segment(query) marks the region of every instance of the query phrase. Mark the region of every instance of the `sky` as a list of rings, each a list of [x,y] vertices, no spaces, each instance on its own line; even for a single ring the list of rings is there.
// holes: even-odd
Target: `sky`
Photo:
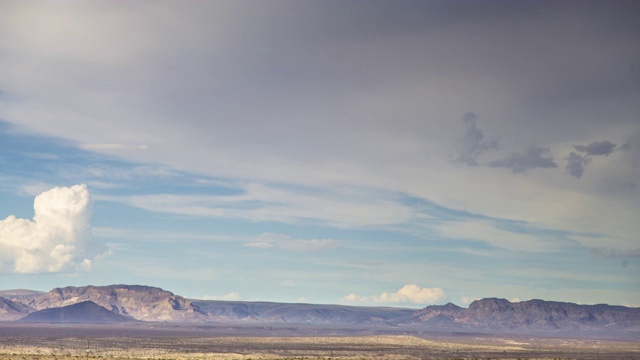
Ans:
[[[450,302],[464,306],[478,298],[497,297],[517,301],[533,299],[640,306],[640,22],[640,3],[633,1],[319,1],[0,1],[0,288],[46,290],[62,286],[141,284],[160,287],[191,299],[297,302],[417,308]]]

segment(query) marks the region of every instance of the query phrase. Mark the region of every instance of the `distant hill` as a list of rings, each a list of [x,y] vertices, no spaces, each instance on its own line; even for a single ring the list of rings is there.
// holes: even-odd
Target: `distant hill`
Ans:
[[[0,297],[8,298],[15,297],[30,297],[39,296],[47,293],[46,292],[24,289],[13,289],[11,290],[0,290]]]
[[[30,314],[19,320],[22,322],[35,322],[58,323],[121,323],[135,320],[112,312],[98,305],[91,301],[85,301],[75,304],[62,307],[52,308],[37,311]]]

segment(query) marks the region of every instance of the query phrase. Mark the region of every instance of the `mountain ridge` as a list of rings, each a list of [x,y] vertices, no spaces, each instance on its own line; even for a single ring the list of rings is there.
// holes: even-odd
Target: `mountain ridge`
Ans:
[[[551,301],[535,299],[513,303],[505,299],[495,298],[487,298],[474,301],[466,309],[450,304],[429,306],[416,312],[416,317],[422,321],[427,321],[437,316],[443,316],[449,319],[460,328],[468,328],[490,330],[526,329],[541,330],[585,330],[606,328],[621,330],[640,330],[640,309],[608,304],[585,305],[566,302]]]
[[[35,312],[90,301],[114,314],[142,321],[186,323],[221,323],[309,325],[363,327],[374,329],[416,329],[428,331],[553,332],[608,331],[640,332],[640,309],[608,304],[585,305],[536,299],[514,302],[499,298],[487,298],[474,301],[466,308],[450,303],[443,305],[431,305],[421,309],[289,303],[232,301],[187,299],[161,288],[143,285],[122,285],[67,287],[55,288],[47,293],[11,296],[7,298],[0,297],[0,321],[14,321]]]
[[[54,307],[60,307],[88,300],[117,314],[128,316],[142,321],[196,322],[204,320],[202,315],[198,308],[192,305],[190,301],[169,291],[156,287],[141,285],[120,285],[96,286],[90,285],[78,287],[71,286],[53,289],[47,293],[36,297],[25,299],[16,298],[12,299],[36,310],[41,310]]]

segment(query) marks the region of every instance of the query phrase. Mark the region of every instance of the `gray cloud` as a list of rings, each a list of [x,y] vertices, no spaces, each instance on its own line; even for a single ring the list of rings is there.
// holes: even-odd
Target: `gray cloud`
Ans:
[[[582,177],[587,166],[593,159],[594,156],[608,156],[615,151],[617,146],[617,145],[607,140],[602,141],[594,141],[587,145],[573,145],[574,149],[580,153],[570,152],[566,158],[567,162],[565,169],[571,175],[577,178]],[[627,151],[632,147],[628,143],[617,148],[618,151]]]
[[[485,140],[483,132],[476,126],[476,120],[479,116],[470,112],[466,112],[463,119],[466,127],[463,137],[458,140],[456,144],[456,151],[452,158],[454,162],[465,164],[470,166],[474,166],[478,165],[477,161],[477,157],[485,151],[498,148],[498,144],[497,140]]]
[[[549,149],[535,145],[531,145],[522,153],[513,153],[502,159],[491,161],[488,165],[491,167],[501,167],[510,169],[514,173],[523,173],[536,168],[554,168],[558,167],[553,158],[549,156],[545,156],[546,152],[547,154]]]
[[[616,145],[609,141],[595,141],[587,145],[573,145],[577,152],[585,153],[589,155],[595,155],[593,156],[602,155],[607,156],[613,152],[616,146]]]
[[[571,175],[577,178],[581,178],[584,173],[585,168],[587,164],[591,161],[591,158],[587,156],[584,156],[574,152],[571,152],[565,159],[567,160],[566,171]]]

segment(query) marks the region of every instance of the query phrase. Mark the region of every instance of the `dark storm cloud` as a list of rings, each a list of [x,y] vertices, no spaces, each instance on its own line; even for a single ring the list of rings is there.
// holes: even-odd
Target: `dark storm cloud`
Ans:
[[[501,167],[510,169],[514,173],[523,173],[536,168],[554,168],[558,167],[553,158],[549,156],[545,156],[548,152],[547,148],[542,147],[535,145],[531,145],[522,153],[513,153],[506,157],[505,158],[489,162],[489,167]]]
[[[497,140],[485,140],[483,132],[476,126],[477,115],[473,113],[467,112],[464,116],[463,120],[465,124],[466,128],[465,132],[462,138],[458,139],[456,146],[456,150],[452,158],[454,162],[465,164],[470,166],[474,166],[478,165],[477,161],[477,157],[485,151],[498,148],[498,144]]]
[[[589,155],[603,155],[607,156],[613,152],[616,146],[616,145],[609,141],[595,141],[587,145],[574,145],[574,148],[579,152],[585,153]]]
[[[587,156],[584,156],[574,152],[571,152],[565,159],[567,160],[566,171],[571,175],[577,178],[581,178],[583,176],[585,168],[591,160],[591,158]]]

